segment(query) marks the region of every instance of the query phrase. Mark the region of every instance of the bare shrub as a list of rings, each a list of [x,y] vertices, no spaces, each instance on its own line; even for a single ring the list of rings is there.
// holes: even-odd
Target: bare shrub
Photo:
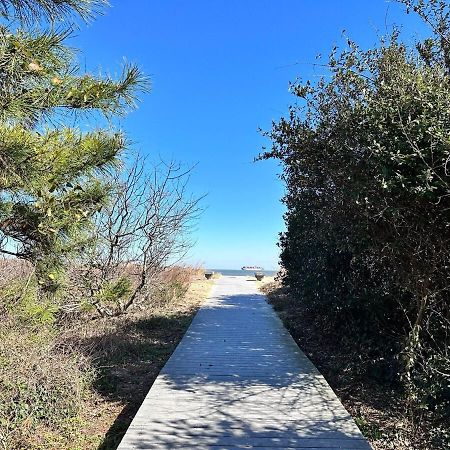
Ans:
[[[146,158],[137,157],[124,177],[118,173],[114,181],[115,191],[109,206],[99,213],[91,239],[91,245],[86,249],[77,267],[72,270],[73,287],[78,291],[73,305],[66,305],[67,312],[72,308],[94,308],[100,316],[110,316],[124,313],[133,303],[151,301],[151,297],[160,291],[162,281],[167,275],[167,269],[179,263],[191,246],[190,233],[200,212],[199,199],[194,197],[186,191],[191,171],[174,162],[167,163],[161,162],[149,170]]]
[[[24,279],[30,276],[32,272],[32,268],[31,264],[23,260],[15,258],[0,258],[0,288],[4,287],[15,281]]]

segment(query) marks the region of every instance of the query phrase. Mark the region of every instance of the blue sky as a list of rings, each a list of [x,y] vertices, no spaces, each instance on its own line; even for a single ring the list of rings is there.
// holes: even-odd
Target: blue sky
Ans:
[[[208,194],[203,203],[205,209],[193,237],[196,242],[189,256],[189,262],[211,268],[238,268],[244,265],[256,264],[268,269],[276,269],[278,261],[277,234],[284,229],[282,204],[283,186],[277,176],[280,169],[274,161],[252,162],[263,146],[271,143],[258,132],[258,128],[269,130],[272,121],[286,114],[288,105],[294,100],[288,91],[288,84],[297,78],[317,80],[324,70],[314,66],[317,54],[327,55],[334,44],[344,45],[343,32],[364,47],[371,46],[395,23],[405,26],[407,37],[424,30],[416,18],[404,14],[402,5],[382,0],[168,0],[111,0],[112,7],[105,10],[105,14],[90,24],[79,29],[69,44],[82,50],[79,60],[82,67],[95,72],[117,73],[125,60],[137,63],[152,80],[152,92],[143,97],[138,109],[121,121],[121,125],[140,152],[156,157],[179,160],[187,165],[197,164],[189,186],[196,195]]]

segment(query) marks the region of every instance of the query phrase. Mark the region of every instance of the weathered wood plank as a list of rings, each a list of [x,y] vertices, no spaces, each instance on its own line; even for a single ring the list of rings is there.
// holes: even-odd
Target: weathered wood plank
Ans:
[[[244,277],[222,277],[216,284],[213,294],[198,313],[188,331],[156,380],[119,446],[119,450],[144,449],[221,449],[226,450],[247,448],[264,449],[370,449],[369,445],[324,379],[297,346],[262,294],[258,293],[255,284]]]

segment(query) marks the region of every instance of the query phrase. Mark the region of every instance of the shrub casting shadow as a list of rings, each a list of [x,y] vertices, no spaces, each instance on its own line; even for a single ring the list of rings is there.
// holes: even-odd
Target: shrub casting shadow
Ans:
[[[156,316],[148,318],[136,318],[130,317],[129,321],[102,335],[89,337],[77,342],[82,352],[94,358],[98,376],[94,380],[92,386],[101,396],[109,401],[123,403],[124,407],[106,434],[97,450],[111,450],[116,449],[155,379],[188,327],[195,313],[194,311],[166,316]],[[125,316],[118,320],[128,320]]]

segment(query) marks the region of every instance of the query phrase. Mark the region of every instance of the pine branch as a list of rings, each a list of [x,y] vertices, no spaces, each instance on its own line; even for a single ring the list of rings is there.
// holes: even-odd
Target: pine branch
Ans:
[[[13,35],[5,28],[0,28],[0,120],[7,122],[17,122],[33,128],[39,121],[54,117],[56,110],[85,112],[97,110],[106,116],[126,113],[128,109],[136,107],[137,93],[150,90],[150,82],[135,65],[125,65],[120,77],[116,80],[110,77],[96,77],[90,74],[78,75],[78,67],[73,64],[73,51],[62,43],[70,35],[70,31],[49,31],[42,33],[29,33],[23,32]]]
[[[17,19],[23,24],[28,25],[32,25],[37,21],[47,21],[51,22],[68,20],[78,15],[82,20],[87,21],[97,14],[99,14],[104,7],[108,5],[108,0],[0,0],[0,15],[9,20]]]
[[[117,167],[119,163],[118,157],[125,150],[127,143],[121,132],[110,133],[100,130],[83,134],[76,130],[68,128],[64,128],[60,130],[51,130],[41,134],[27,129],[19,125],[13,126],[0,124],[0,160],[4,169],[0,172],[0,189],[7,190],[19,189],[31,195],[35,195],[42,191],[52,191],[59,188],[66,189],[67,184],[76,185],[79,177],[106,172]]]

